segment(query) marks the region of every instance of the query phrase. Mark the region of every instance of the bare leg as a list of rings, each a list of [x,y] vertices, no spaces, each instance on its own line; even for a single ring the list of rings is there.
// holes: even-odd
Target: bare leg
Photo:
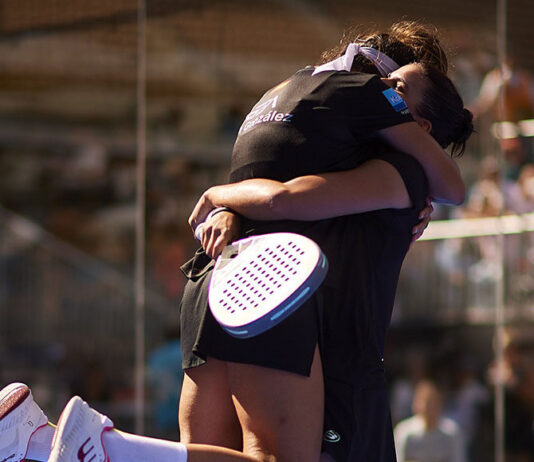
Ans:
[[[264,462],[246,455],[241,452],[225,448],[201,444],[186,444],[134,435],[118,431],[104,432],[102,439],[103,444],[111,461],[116,462],[144,462],[148,461],[169,462],[213,462]]]
[[[207,362],[202,366],[186,370],[183,383],[179,409],[180,440],[184,443],[197,443],[221,446],[238,450],[242,450],[242,434],[237,416],[232,400],[228,382],[227,367],[226,363],[209,357]]]
[[[180,443],[149,438],[117,431],[104,432],[102,440],[108,454],[114,462],[119,462],[123,461],[132,462],[151,460],[163,460],[167,457],[174,462],[179,462],[181,455],[177,449]],[[264,462],[255,458],[233,450],[225,448],[200,444],[187,444],[187,462]],[[30,440],[28,453],[26,457],[36,461],[48,461],[50,454],[50,448],[55,427],[50,424],[39,432],[35,433]],[[43,444],[45,438],[48,444]]]
[[[204,445],[187,444],[188,457],[186,462],[268,462],[268,459],[260,459],[229,449]]]
[[[244,453],[263,461],[272,460],[279,462],[293,462],[297,461],[318,462],[320,455],[324,405],[324,393],[321,363],[318,348],[316,348],[310,378],[278,370],[236,363],[228,363],[228,373],[231,389],[244,437]]]

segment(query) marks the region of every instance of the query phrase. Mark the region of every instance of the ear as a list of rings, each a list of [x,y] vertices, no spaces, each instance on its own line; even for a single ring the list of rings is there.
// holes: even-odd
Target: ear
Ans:
[[[422,128],[428,133],[430,133],[432,129],[432,123],[427,119],[421,118],[417,120],[417,122],[420,126]]]

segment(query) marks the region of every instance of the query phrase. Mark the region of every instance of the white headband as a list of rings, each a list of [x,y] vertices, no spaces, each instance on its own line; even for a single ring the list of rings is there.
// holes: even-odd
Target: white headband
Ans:
[[[340,70],[350,71],[355,56],[361,54],[373,63],[383,77],[387,76],[392,72],[399,68],[399,65],[386,55],[375,49],[370,47],[363,47],[356,43],[350,43],[344,55],[334,60],[316,67],[312,75],[327,71],[342,71]]]

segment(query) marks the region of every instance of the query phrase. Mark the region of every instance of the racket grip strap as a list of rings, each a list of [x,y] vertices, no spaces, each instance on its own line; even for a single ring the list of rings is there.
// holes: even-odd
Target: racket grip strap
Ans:
[[[226,207],[218,207],[210,211],[205,220],[196,227],[194,233],[196,239],[200,241],[202,236],[202,232],[204,225],[204,223],[208,222],[212,217],[219,213],[224,212],[233,212],[230,208]]]

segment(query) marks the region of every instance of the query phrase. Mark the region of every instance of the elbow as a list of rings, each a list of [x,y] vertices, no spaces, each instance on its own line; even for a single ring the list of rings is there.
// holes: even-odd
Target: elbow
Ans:
[[[431,192],[431,196],[433,201],[444,204],[449,205],[453,205],[457,206],[463,204],[465,200],[466,196],[466,192],[465,185],[461,182],[452,187],[448,187],[444,190]]]
[[[442,199],[437,201],[446,204],[458,206],[463,204],[465,200],[466,196],[466,192],[465,185],[462,183],[455,187],[454,189],[450,190],[444,195]]]
[[[268,201],[269,215],[275,220],[291,219],[290,200],[290,191],[284,186],[282,186],[271,192],[268,197]]]
[[[466,196],[465,195],[465,194],[459,198],[458,199],[455,203],[454,201],[454,205],[458,206],[462,205],[465,201]]]
[[[466,189],[465,185],[462,181],[461,183],[456,190],[453,199],[452,203],[457,206],[463,204],[466,198]]]

